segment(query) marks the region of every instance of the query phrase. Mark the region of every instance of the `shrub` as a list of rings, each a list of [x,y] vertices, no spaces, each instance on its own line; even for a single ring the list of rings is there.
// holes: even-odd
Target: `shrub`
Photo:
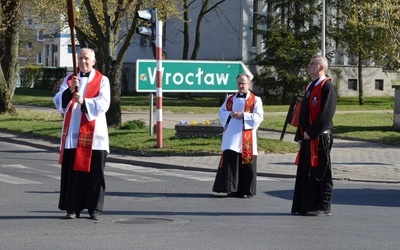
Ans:
[[[42,70],[43,68],[42,66],[29,65],[29,66],[20,68],[20,79],[21,83],[20,87],[23,88],[30,88],[34,87],[35,83],[39,80],[42,74]]]
[[[140,120],[133,120],[127,121],[124,123],[122,125],[120,129],[125,130],[132,130],[141,129],[145,128],[145,121],[142,119],[138,119]]]

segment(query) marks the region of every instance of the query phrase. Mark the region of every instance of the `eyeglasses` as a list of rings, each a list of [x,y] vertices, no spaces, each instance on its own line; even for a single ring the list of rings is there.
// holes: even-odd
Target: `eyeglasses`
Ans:
[[[237,85],[244,85],[248,84],[248,82],[237,82]]]

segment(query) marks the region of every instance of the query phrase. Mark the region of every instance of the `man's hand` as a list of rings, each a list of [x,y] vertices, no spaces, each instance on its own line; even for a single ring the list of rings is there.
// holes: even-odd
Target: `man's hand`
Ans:
[[[70,87],[70,91],[72,94],[75,90],[75,87],[79,87],[79,80],[77,76],[73,76],[72,79],[71,83],[72,83]]]
[[[230,114],[231,117],[238,119],[242,119],[244,116],[243,112],[236,111],[232,111]]]
[[[81,96],[80,93],[76,93],[74,96],[75,102],[76,102],[81,105],[83,104],[84,100]]]

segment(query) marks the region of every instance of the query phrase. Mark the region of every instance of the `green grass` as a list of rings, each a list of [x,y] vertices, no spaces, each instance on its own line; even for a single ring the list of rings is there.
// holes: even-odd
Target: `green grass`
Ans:
[[[176,154],[220,154],[221,137],[199,138],[175,139],[175,129],[163,129],[163,147],[158,149],[156,135],[149,135],[148,128],[141,128],[135,127],[131,130],[125,129],[109,128],[110,143],[110,147],[127,150],[146,155],[157,154],[163,154],[167,155]],[[4,114],[0,115],[0,129],[6,131],[10,131],[48,138],[57,139],[60,137],[62,122],[62,116],[56,111],[51,112],[26,110],[19,110],[17,114],[13,115],[9,114]],[[296,144],[274,140],[259,138],[259,150],[268,153],[285,153],[296,152],[297,148]]]
[[[210,97],[202,97],[198,95],[193,95],[193,100],[182,100],[177,98],[178,95],[170,94],[166,96],[163,96],[163,109],[168,112],[179,113],[217,113],[220,105],[221,105],[220,100],[224,96],[221,94],[211,94]],[[358,97],[344,97],[338,98],[337,105],[337,111],[344,111],[389,110],[393,110],[394,101],[393,97],[364,97],[364,105],[359,105],[358,101]],[[15,95],[13,101],[14,104],[19,104],[48,107],[54,107],[53,100],[52,102],[53,92],[50,90],[43,90],[16,88]],[[151,96],[148,93],[144,94],[138,94],[121,97],[121,104],[122,110],[135,112],[138,111],[148,110],[150,105]],[[264,110],[266,113],[271,112],[287,112],[290,105],[269,105],[268,102],[264,101]],[[155,106],[155,95],[153,98],[153,103]]]
[[[393,107],[394,101],[392,97],[364,97],[364,105],[359,106],[357,97],[342,98],[338,98],[337,112],[334,118],[334,128],[333,133],[336,138],[348,138],[360,140],[367,140],[381,142],[400,146],[400,131],[393,131]],[[156,148],[156,135],[150,136],[147,128],[138,128],[131,130],[126,130],[114,128],[109,129],[111,147],[126,149],[145,154],[160,153],[164,154],[187,153],[219,153],[221,140],[219,137],[205,138],[175,139],[175,130],[163,128],[163,148]],[[1,129],[55,138],[59,138],[61,128],[62,118],[58,113],[27,112],[22,110],[16,115],[0,114],[0,125]],[[163,96],[163,112],[169,112],[183,114],[214,114],[218,112],[221,100],[221,94],[216,94],[209,97],[202,97],[198,95],[193,95],[193,100],[179,100],[176,95]],[[50,107],[55,107],[52,101],[53,91],[29,89],[17,89],[14,98],[13,104],[19,104]],[[260,128],[281,132],[285,121],[289,105],[269,105],[265,102],[264,109],[266,117]],[[121,105],[123,111],[148,111],[150,104],[150,94],[138,94],[131,96],[122,96]],[[259,139],[259,150],[271,153],[285,153],[294,152],[298,149],[296,144],[274,140]],[[288,124],[286,133],[295,133],[295,129]]]
[[[338,111],[335,115],[333,121],[334,124],[333,133],[336,138],[348,139],[365,140],[384,143],[392,145],[400,145],[400,131],[395,131],[393,128],[393,114],[386,111],[380,111],[368,113],[347,113]],[[282,131],[286,116],[267,116],[267,117],[260,126],[264,128],[275,131]],[[288,133],[295,133],[295,128],[289,125],[288,124],[286,131]]]

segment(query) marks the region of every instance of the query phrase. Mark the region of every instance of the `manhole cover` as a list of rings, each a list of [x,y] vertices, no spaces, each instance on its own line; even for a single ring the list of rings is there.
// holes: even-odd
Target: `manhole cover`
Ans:
[[[144,217],[140,218],[129,218],[117,219],[112,221],[113,223],[124,224],[155,224],[174,223],[179,223],[186,222],[183,220],[173,219],[169,218],[151,217]]]

